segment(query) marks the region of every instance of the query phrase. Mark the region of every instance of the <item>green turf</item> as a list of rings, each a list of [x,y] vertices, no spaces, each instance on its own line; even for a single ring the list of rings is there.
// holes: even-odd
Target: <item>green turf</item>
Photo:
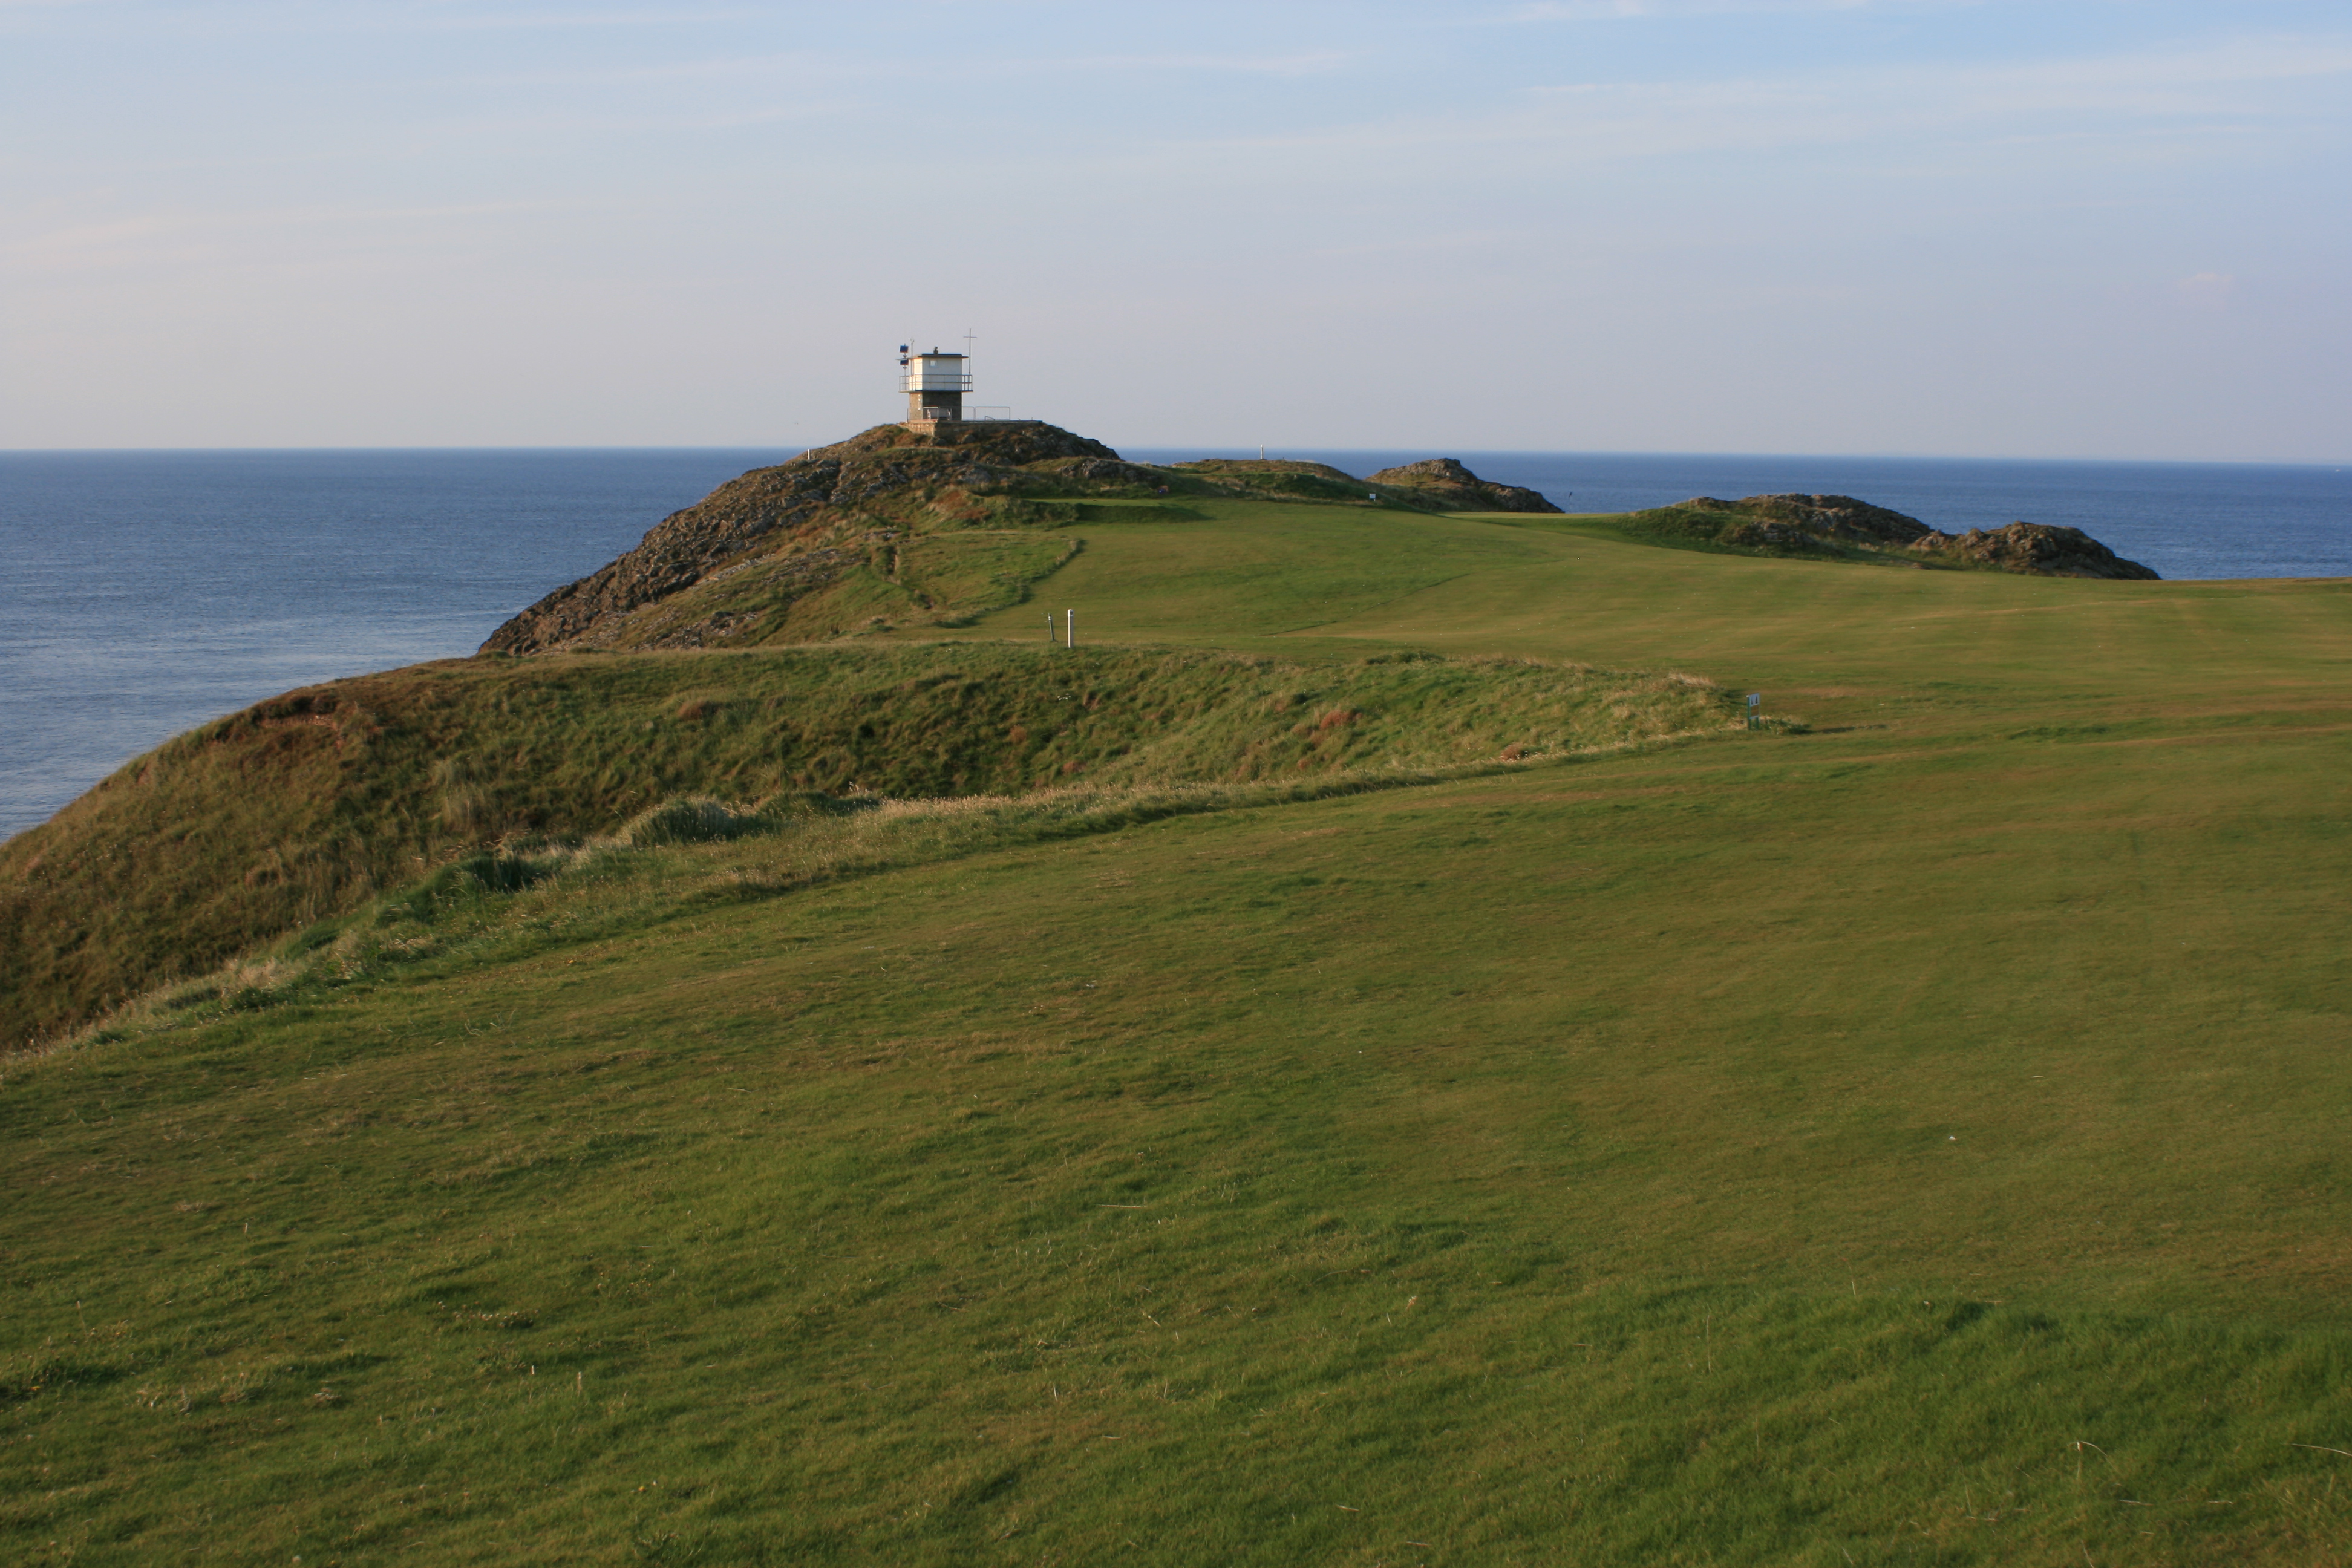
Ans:
[[[804,576],[810,557],[788,552],[751,557],[651,605],[618,629],[607,647],[623,649],[797,643],[878,629],[959,624],[982,613],[1023,602],[1036,580],[1051,574],[1076,544],[1068,536],[1029,529],[902,534],[893,542],[870,545],[844,574],[812,589]],[[1080,508],[1066,502],[1056,510],[1076,516]]]
[[[1081,641],[1206,643],[1223,647],[1261,646],[1265,637],[1306,631],[1475,575],[1542,568],[1557,559],[1560,546],[1543,532],[1386,509],[1292,506],[1189,498],[1178,512],[1133,508],[1147,521],[1112,521],[1122,509],[1104,503],[1088,509],[1098,521],[1079,525],[1087,549],[1034,591],[1034,602],[975,618],[975,632],[1021,637],[1040,621],[1040,609],[1078,609]]]
[[[1702,684],[1518,659],[1286,658],[1055,647],[1038,642],[908,646],[875,641],[813,647],[446,661],[307,689],[204,727],[129,763],[46,825],[0,848],[0,1047],[54,1036],[144,987],[201,971],[293,928],[331,917],[495,842],[582,839],[680,794],[751,804],[787,791],[935,795],[1015,792],[1077,779],[1171,783],[1428,765],[1593,746],[1726,725],[1723,696]]]
[[[1712,675],[1815,727],[1451,776],[1374,792],[1098,793],[822,818],[727,842],[586,852],[523,892],[380,906],[250,989],[167,997],[96,1042],[0,1070],[0,1247],[13,1309],[0,1335],[0,1542],[25,1561],[1160,1563],[2326,1563],[2352,1560],[2352,1332],[2340,1309],[2352,1250],[2340,1132],[2352,1099],[2343,942],[2352,584],[2060,582],[1646,550],[1567,525],[1191,501],[1200,518],[1079,524],[1087,548],[1047,584],[1089,637],[1318,653],[1412,647]]]

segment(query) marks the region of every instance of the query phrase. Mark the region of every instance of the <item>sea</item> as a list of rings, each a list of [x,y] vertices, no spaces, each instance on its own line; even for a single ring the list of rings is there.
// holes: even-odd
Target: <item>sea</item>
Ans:
[[[499,623],[556,586],[599,568],[666,516],[747,469],[785,460],[796,448],[0,452],[0,838],[34,826],[117,767],[181,731],[289,689],[355,673],[470,654]],[[2021,521],[2078,527],[2168,578],[2352,576],[2352,467],[1979,460],[1925,458],[1452,451],[1483,478],[1536,489],[1570,511],[1617,511],[1686,500],[1790,491],[1854,495],[1950,531]],[[1360,475],[1433,453],[1272,449],[1267,456],[1318,460]],[[1145,462],[1258,455],[1257,449],[1129,449]]]

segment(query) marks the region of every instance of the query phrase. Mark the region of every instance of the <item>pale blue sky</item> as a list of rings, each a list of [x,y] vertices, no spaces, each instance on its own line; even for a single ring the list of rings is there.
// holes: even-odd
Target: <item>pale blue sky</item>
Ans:
[[[2113,0],[1106,5],[975,0],[824,5],[509,1],[0,0],[0,447],[812,444],[895,416],[893,347],[978,336],[979,398],[1121,444],[1904,453],[2352,460],[2352,5]]]

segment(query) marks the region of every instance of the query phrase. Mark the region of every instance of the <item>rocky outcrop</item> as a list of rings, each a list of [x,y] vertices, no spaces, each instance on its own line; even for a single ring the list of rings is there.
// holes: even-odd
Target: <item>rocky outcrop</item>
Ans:
[[[1360,479],[1325,463],[1287,458],[1209,458],[1176,464],[1169,470],[1201,479],[1229,490],[1278,499],[1318,500],[1359,505],[1372,503],[1437,511],[1472,510],[1559,513],[1560,510],[1533,489],[1484,481],[1454,458],[1433,458],[1387,468]]]
[[[1703,496],[1669,507],[1628,515],[1633,531],[1667,542],[1687,542],[1773,553],[1892,560],[1904,564],[1997,570],[2030,574],[2154,581],[2158,573],[2121,557],[2079,529],[2021,522],[1956,535],[1936,530],[1914,517],[1841,494],[1764,494],[1735,500]]]
[[[1299,459],[1274,458],[1202,458],[1171,465],[1175,469],[1219,480],[1244,483],[1287,478],[1317,479],[1350,487],[1360,487],[1365,481],[1331,465]]]
[[[1563,510],[1534,489],[1482,480],[1456,458],[1436,458],[1389,468],[1367,476],[1368,484],[1412,489],[1419,500],[1443,510],[1559,514]]]
[[[888,424],[775,467],[752,470],[652,528],[638,545],[595,573],[559,588],[499,627],[481,647],[484,653],[535,653],[596,643],[600,633],[641,607],[680,592],[757,552],[805,554],[807,570],[789,574],[803,593],[863,558],[860,547],[878,528],[912,525],[935,530],[1018,520],[1021,498],[1047,494],[1146,492],[1165,482],[1159,471],[1124,462],[1111,447],[1046,423],[972,422],[924,433]]]
[[[2145,565],[2117,556],[2113,551],[2080,529],[2017,521],[1993,530],[1971,530],[1958,536],[1934,531],[1910,544],[1912,550],[1964,564],[2032,574],[2123,580],[2158,580],[2160,574]]]
[[[1367,481],[1329,465],[1304,460],[1277,458],[1248,459],[1211,458],[1192,460],[1170,466],[1166,471],[1212,487],[1217,492],[1256,499],[1363,507],[1407,506],[1424,510],[1427,506],[1408,491],[1376,497]]]
[[[1916,519],[1846,495],[1763,494],[1733,501],[1701,496],[1680,504],[1683,510],[1728,514],[1818,538],[1843,540],[1855,543],[1907,545],[1934,531]]]

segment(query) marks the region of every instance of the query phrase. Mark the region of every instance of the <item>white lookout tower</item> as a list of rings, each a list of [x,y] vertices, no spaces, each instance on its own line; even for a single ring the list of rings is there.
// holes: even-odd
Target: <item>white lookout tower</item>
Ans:
[[[964,416],[963,397],[972,388],[966,354],[932,350],[928,353],[912,353],[908,345],[901,345],[899,362],[902,371],[899,388],[909,396],[906,426],[929,433],[942,422],[961,422]]]

